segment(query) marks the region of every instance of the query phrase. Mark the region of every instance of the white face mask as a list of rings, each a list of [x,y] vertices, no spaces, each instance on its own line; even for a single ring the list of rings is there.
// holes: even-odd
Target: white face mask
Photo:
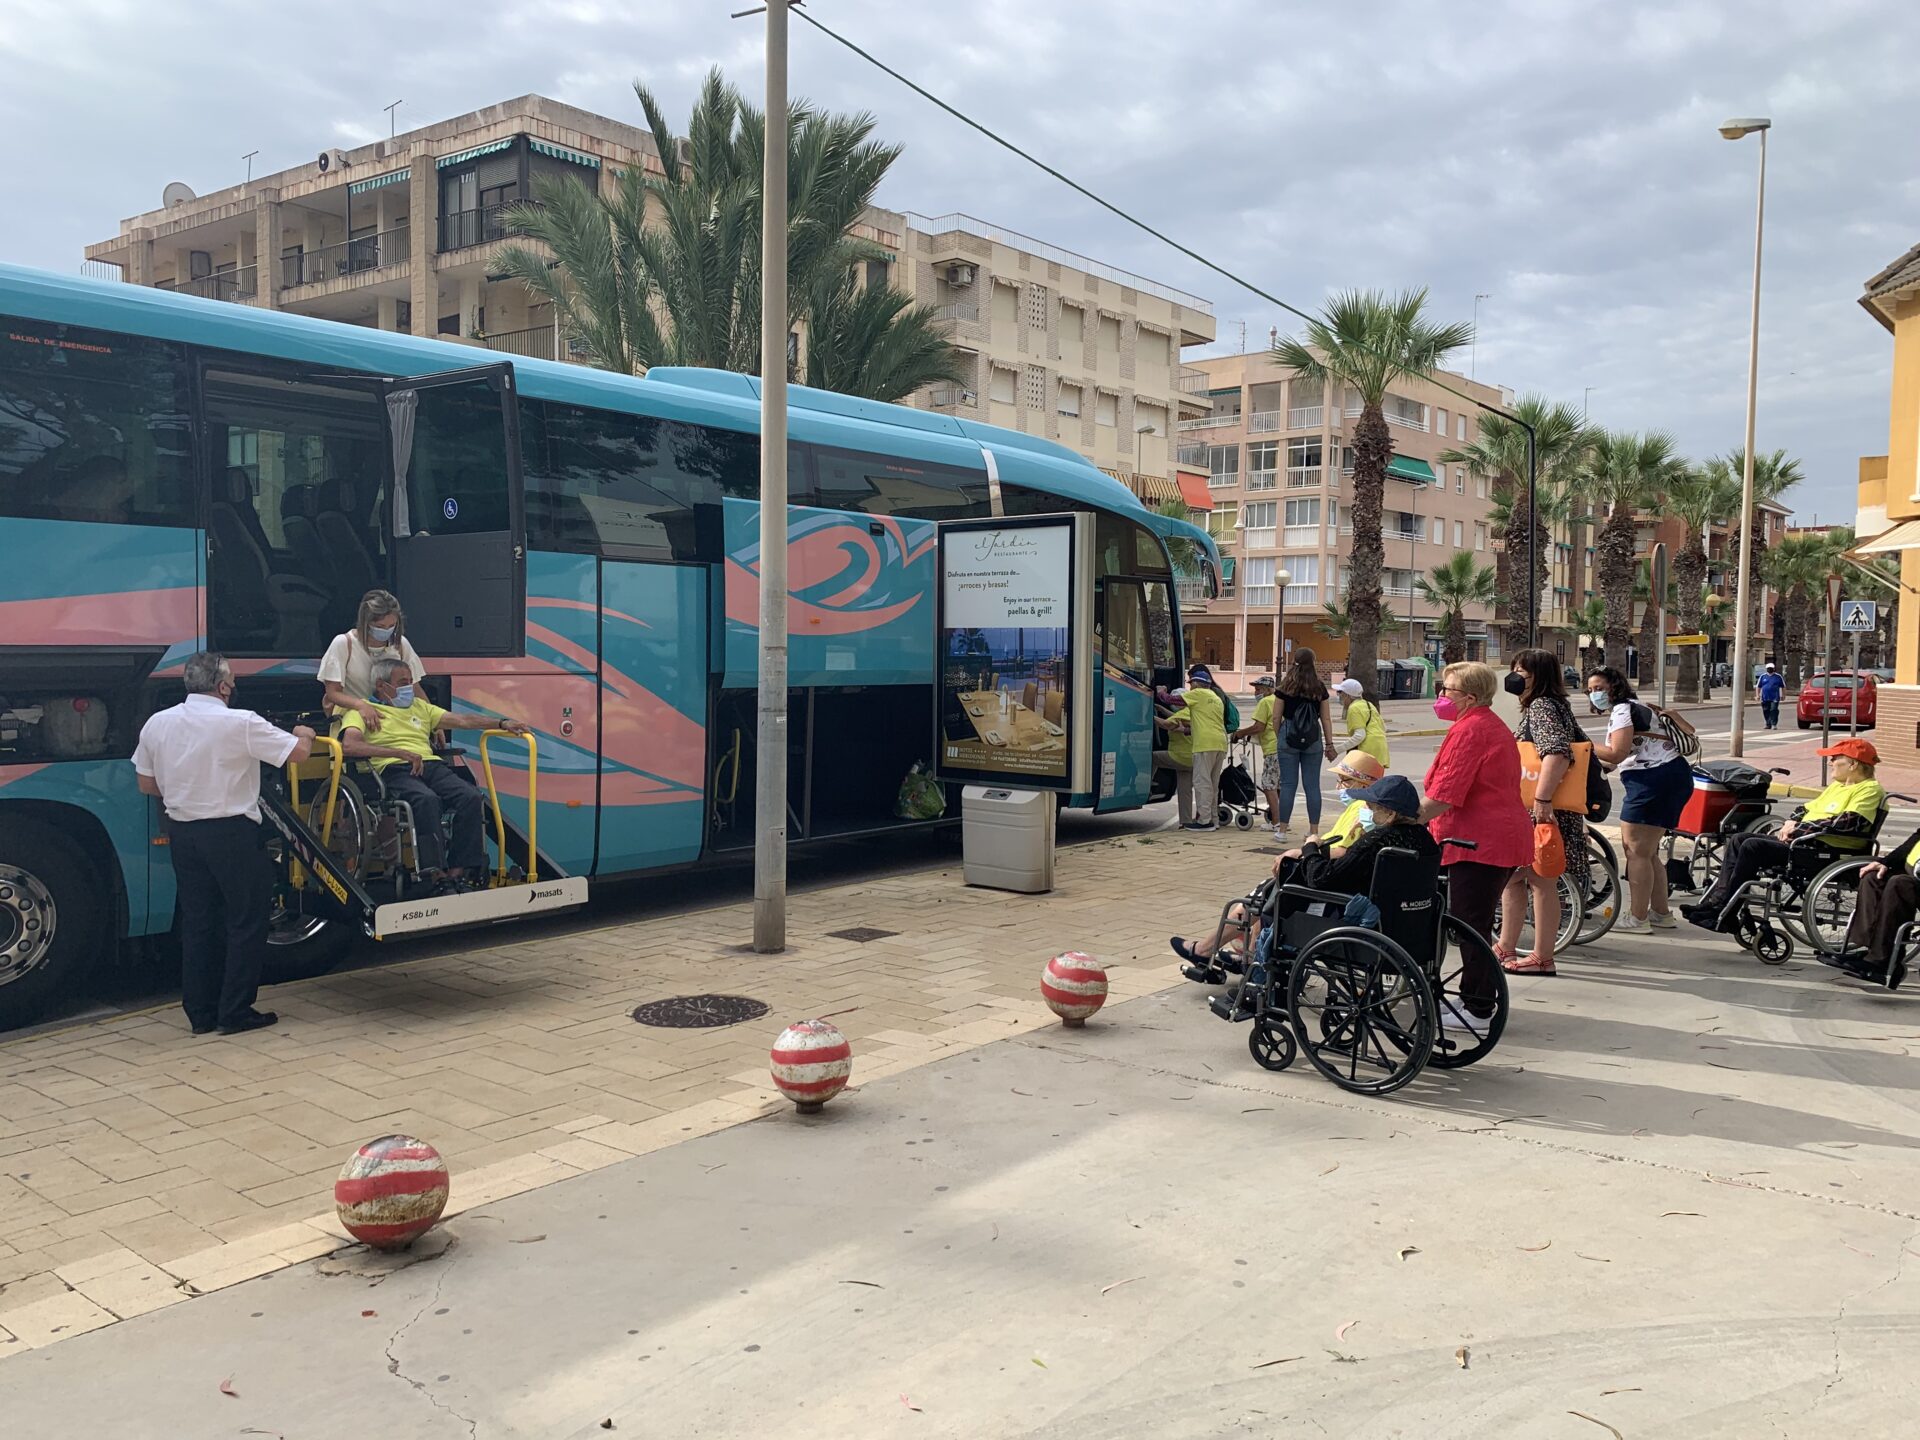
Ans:
[[[1597,713],[1605,713],[1611,708],[1610,697],[1606,692],[1595,692],[1589,691],[1588,696],[1591,708]]]

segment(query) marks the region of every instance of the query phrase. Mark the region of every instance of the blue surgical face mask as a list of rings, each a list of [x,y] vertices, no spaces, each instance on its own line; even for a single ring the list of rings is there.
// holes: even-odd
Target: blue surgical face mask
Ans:
[[[1588,695],[1591,707],[1596,713],[1603,713],[1611,709],[1610,696],[1605,692],[1595,692],[1589,691]]]
[[[369,626],[369,633],[374,642],[383,645],[390,643],[394,639],[398,626]]]
[[[1358,824],[1363,831],[1373,831],[1379,823],[1375,814],[1371,808],[1361,810],[1357,818]]]
[[[413,705],[415,696],[415,688],[410,684],[396,688],[391,704],[395,708],[407,709]]]
[[[1338,788],[1336,793],[1338,798],[1344,802],[1351,804],[1361,798],[1359,789],[1349,786]]]

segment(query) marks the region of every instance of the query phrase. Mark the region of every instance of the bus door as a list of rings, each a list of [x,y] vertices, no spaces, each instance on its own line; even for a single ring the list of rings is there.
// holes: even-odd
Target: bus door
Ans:
[[[1100,779],[1094,808],[1098,814],[1137,808],[1151,800],[1156,635],[1150,614],[1149,593],[1166,587],[1134,577],[1110,576],[1096,582],[1097,630],[1100,638],[1096,685],[1099,693],[1099,733]]]
[[[516,393],[511,365],[500,364],[381,383],[392,466],[390,529],[394,589],[406,605],[408,639],[424,654],[446,656],[510,656],[524,653],[525,543]]]

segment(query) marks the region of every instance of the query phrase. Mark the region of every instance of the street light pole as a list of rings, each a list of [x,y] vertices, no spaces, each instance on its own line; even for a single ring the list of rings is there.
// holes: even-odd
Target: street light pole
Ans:
[[[1747,399],[1741,509],[1742,524],[1738,546],[1735,629],[1734,634],[1732,700],[1729,753],[1736,758],[1744,754],[1744,706],[1750,683],[1747,672],[1750,607],[1755,454],[1755,422],[1767,131],[1772,123],[1768,118],[1729,119],[1720,128],[1721,137],[1734,141],[1754,132],[1760,136],[1752,292]]]
[[[787,224],[787,52],[788,0],[767,0],[765,42],[765,141],[763,149],[761,280],[761,442],[759,538],[759,624],[753,944],[756,953],[777,953],[785,948],[786,906],[788,683],[787,584],[788,477],[787,472]]]

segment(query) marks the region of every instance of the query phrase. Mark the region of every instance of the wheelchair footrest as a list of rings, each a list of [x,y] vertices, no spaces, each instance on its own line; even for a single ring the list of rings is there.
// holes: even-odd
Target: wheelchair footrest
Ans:
[[[1255,1013],[1253,1009],[1242,1005],[1239,996],[1223,995],[1213,996],[1209,1001],[1209,1008],[1214,1015],[1231,1023],[1235,1023],[1252,1019]]]

